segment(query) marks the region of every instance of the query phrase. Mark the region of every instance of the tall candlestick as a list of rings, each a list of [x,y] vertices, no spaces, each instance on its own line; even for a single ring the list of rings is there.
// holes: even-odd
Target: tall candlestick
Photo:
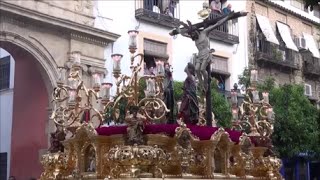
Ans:
[[[147,92],[150,96],[154,96],[155,94],[155,83],[154,79],[150,78],[147,80]]]
[[[76,91],[74,90],[69,90],[69,103],[74,103],[76,99]]]
[[[231,103],[234,105],[238,103],[237,94],[237,92],[236,91],[232,91],[231,94]]]
[[[100,87],[101,83],[100,75],[98,73],[94,73],[93,76],[93,87]]]
[[[239,109],[235,108],[233,109],[232,110],[232,116],[234,121],[238,120],[238,110]]]
[[[129,38],[129,49],[136,49],[137,47],[137,42],[136,38],[139,32],[135,30],[130,30],[129,32],[128,30]]]
[[[159,76],[164,75],[164,66],[162,61],[157,61],[156,64],[156,72],[158,76],[161,75]]]
[[[262,94],[264,102],[267,103],[269,103],[269,93],[267,92],[263,92]]]
[[[103,83],[103,88],[104,94],[103,98],[108,99],[109,101],[110,97],[110,92],[112,85],[112,83]]]
[[[60,66],[59,70],[58,79],[58,83],[62,83],[61,84],[65,83],[66,79],[66,69],[65,68],[61,68]]]
[[[257,90],[253,90],[252,93],[253,99],[253,103],[258,103],[260,100],[259,96],[259,92]]]
[[[267,117],[269,121],[273,120],[273,108],[268,108],[267,111]]]
[[[254,69],[252,71],[251,69],[250,78],[250,82],[252,83],[256,83],[258,80],[258,71]]]
[[[117,72],[121,71],[121,65],[120,63],[123,56],[124,55],[118,54],[115,54],[111,55],[111,56],[113,60],[113,71],[119,71]]]

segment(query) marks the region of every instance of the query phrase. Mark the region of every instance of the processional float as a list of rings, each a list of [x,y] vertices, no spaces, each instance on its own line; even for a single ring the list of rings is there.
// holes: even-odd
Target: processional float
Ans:
[[[137,178],[156,179],[242,179],[283,179],[279,173],[281,162],[272,152],[272,146],[270,136],[273,130],[273,112],[266,92],[260,93],[256,90],[257,71],[253,70],[251,74],[252,87],[248,88],[244,100],[239,107],[236,92],[231,94],[233,120],[233,128],[229,129],[207,126],[205,114],[210,112],[204,112],[206,104],[199,105],[199,116],[198,123],[186,124],[183,118],[177,120],[175,124],[166,124],[166,115],[170,111],[163,100],[164,90],[165,68],[163,62],[157,62],[156,74],[143,76],[141,72],[144,65],[144,54],[136,54],[138,30],[128,31],[129,37],[130,64],[131,76],[121,74],[120,64],[123,56],[119,54],[113,54],[113,75],[115,79],[116,95],[111,99],[110,92],[113,84],[105,81],[101,82],[102,76],[92,71],[92,86],[88,86],[82,78],[81,52],[73,52],[70,66],[59,68],[60,75],[53,93],[53,100],[54,108],[51,117],[56,126],[56,132],[51,134],[51,146],[47,154],[43,155],[41,161],[44,169],[40,179],[133,179]],[[175,29],[172,34],[184,32],[190,33],[194,28],[200,31],[206,26],[219,23],[221,19],[226,20],[243,16],[243,13],[233,13],[223,18],[205,20],[205,24],[186,25],[181,29]],[[146,81],[146,90],[142,93],[139,87],[140,81]],[[144,98],[140,94],[144,93]],[[106,125],[102,125],[104,121]]]

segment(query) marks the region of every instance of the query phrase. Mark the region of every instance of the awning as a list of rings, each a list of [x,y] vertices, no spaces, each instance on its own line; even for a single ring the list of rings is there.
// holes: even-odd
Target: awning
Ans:
[[[313,57],[320,58],[320,54],[318,49],[316,45],[316,43],[312,35],[303,32],[303,36],[306,41],[306,48],[308,48],[308,50],[312,53]]]
[[[268,18],[260,15],[258,14],[256,14],[257,19],[259,26],[263,33],[266,38],[266,40],[275,44],[279,45],[279,41],[277,39],[271,26]]]
[[[286,47],[290,49],[298,52],[299,51],[295,44],[294,45],[293,39],[292,39],[290,30],[289,26],[283,23],[277,22],[277,27],[281,37],[284,42],[286,46]]]

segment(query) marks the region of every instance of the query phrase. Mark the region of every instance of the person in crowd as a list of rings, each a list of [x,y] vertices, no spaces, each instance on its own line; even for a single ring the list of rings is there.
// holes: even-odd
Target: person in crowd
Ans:
[[[220,0],[212,0],[210,4],[212,13],[215,14],[221,14],[221,6],[222,8]]]
[[[230,4],[228,4],[227,7],[223,8],[223,15],[229,15],[227,14],[231,13],[232,9],[231,11],[232,7],[232,5]],[[223,26],[225,32],[228,32],[228,22],[226,22]]]
[[[223,8],[223,14],[226,15],[230,13],[231,13],[232,9],[231,11],[232,5],[230,4],[228,4],[227,7]]]

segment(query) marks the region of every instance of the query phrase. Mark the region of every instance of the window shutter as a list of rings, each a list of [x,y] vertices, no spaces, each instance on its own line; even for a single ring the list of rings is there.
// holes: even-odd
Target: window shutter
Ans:
[[[161,58],[165,58],[166,59],[168,58],[167,49],[167,44],[165,43],[160,42],[148,39],[144,39],[144,53],[147,55],[153,56]]]
[[[0,90],[4,89],[8,89],[10,85],[10,56],[7,56],[0,59]]]
[[[7,156],[7,152],[3,153],[0,153],[0,180],[5,180],[7,177],[7,161],[8,157]]]

